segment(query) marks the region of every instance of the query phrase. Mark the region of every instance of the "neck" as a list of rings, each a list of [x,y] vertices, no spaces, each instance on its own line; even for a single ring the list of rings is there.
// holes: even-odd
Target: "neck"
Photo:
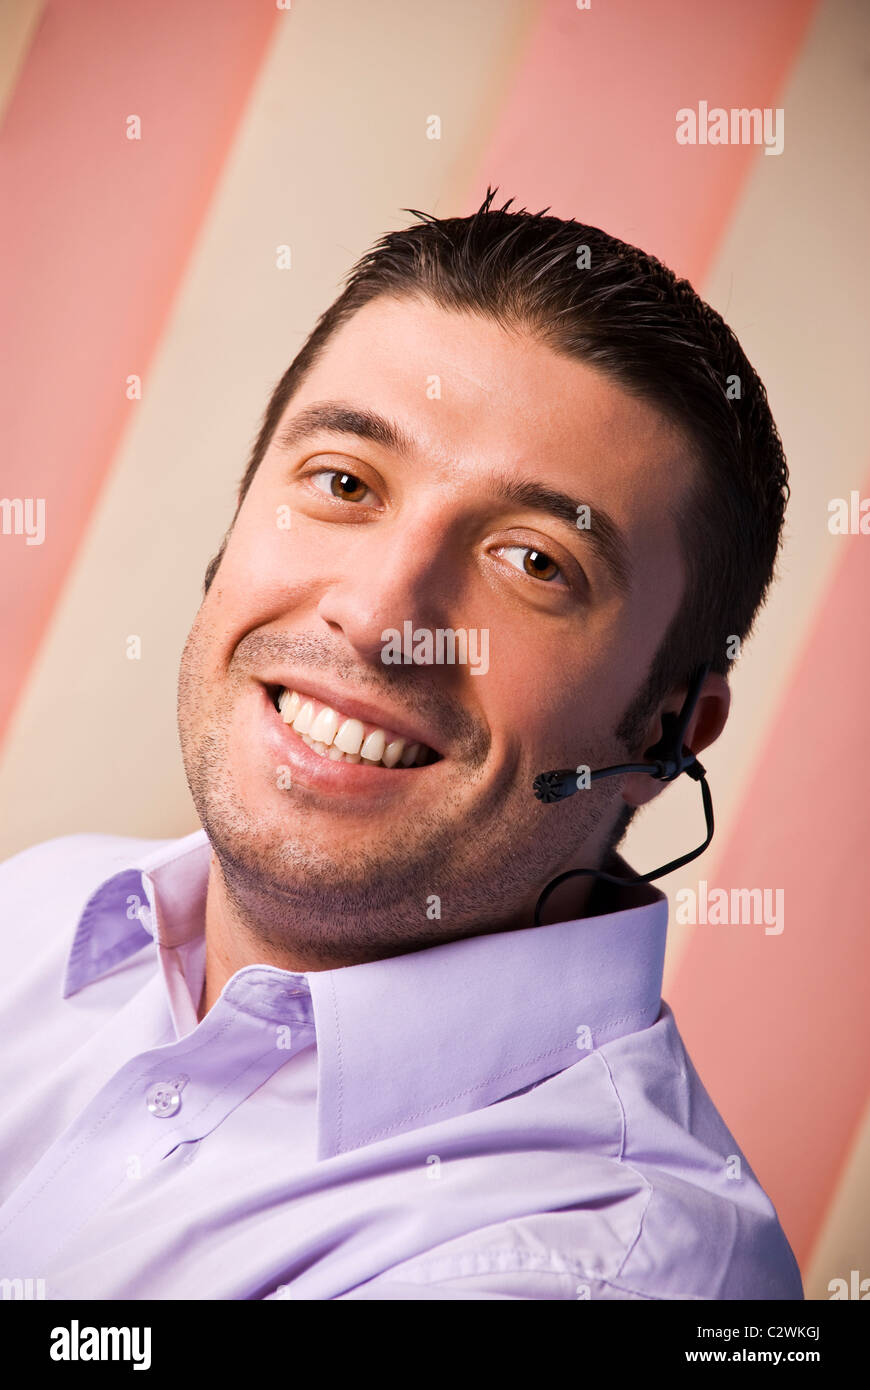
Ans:
[[[275,912],[260,912],[241,902],[228,886],[217,857],[213,851],[210,866],[205,913],[206,959],[205,979],[196,1018],[201,1021],[213,1006],[227,982],[245,966],[263,964],[298,973],[333,969],[401,953],[402,947],[367,954],[360,939],[358,951],[349,958],[346,948],[342,955],[326,955],[315,952],[309,946],[300,950],[285,939],[272,939],[259,927]],[[591,915],[608,909],[601,904],[607,900],[599,893],[600,881],[590,877],[580,877],[568,880],[552,893],[545,904],[541,926]],[[532,927],[541,884],[510,917],[474,930],[460,931],[420,943],[409,936],[404,949],[416,950],[466,936],[489,934]]]

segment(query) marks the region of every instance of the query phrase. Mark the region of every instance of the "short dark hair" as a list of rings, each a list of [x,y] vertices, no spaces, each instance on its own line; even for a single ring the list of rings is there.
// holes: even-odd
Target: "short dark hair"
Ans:
[[[684,542],[687,582],[683,601],[616,733],[630,747],[665,696],[686,686],[694,670],[704,661],[726,676],[735,657],[728,639],[748,637],[773,577],[789,490],[785,457],[763,385],[723,318],[659,260],[595,227],[538,213],[491,206],[497,190],[490,188],[479,210],[469,217],[439,218],[407,208],[420,221],[384,236],[353,266],[340,297],[326,310],[274,390],[240,487],[236,515],[287,405],[335,331],[370,300],[382,295],[427,299],[443,309],[484,315],[507,329],[525,331],[555,351],[596,367],[627,391],[652,405],[679,428],[697,465],[696,481],[683,514],[675,513]],[[229,531],[205,575],[206,594],[222,557]],[[618,827],[620,836],[633,814],[628,807]]]

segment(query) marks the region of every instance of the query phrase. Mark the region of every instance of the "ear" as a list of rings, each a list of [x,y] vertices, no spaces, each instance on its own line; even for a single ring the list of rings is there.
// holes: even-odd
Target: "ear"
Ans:
[[[725,676],[711,671],[706,677],[684,736],[684,745],[697,755],[719,737],[726,723],[730,707],[731,692]],[[628,806],[637,807],[647,804],[669,784],[643,773],[627,775],[622,794]],[[688,692],[684,689],[673,693],[664,702],[649,726],[647,735],[638,751],[638,760],[642,762],[644,751],[662,737],[663,729],[661,715],[667,712],[678,713]]]

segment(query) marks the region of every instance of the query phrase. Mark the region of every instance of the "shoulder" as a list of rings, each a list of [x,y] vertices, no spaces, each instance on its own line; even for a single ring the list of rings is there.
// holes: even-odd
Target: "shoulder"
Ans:
[[[172,843],[171,839],[148,839],[92,832],[84,832],[60,836],[39,842],[20,851],[0,862],[0,888],[9,888],[22,881],[32,881],[35,876],[51,872],[57,866],[83,879],[99,874],[104,868],[109,872],[130,863],[161,846]]]
[[[25,931],[35,915],[47,922],[68,920],[70,912],[80,912],[93,891],[109,878],[169,841],[144,839],[95,833],[81,833],[62,836],[37,843],[0,862],[0,924],[4,934],[17,928]]]
[[[669,1008],[665,1004],[656,1025],[602,1045],[577,1064],[547,1079],[510,1104],[528,1105],[544,1128],[557,1125],[561,1139],[554,1152],[534,1154],[538,1210],[465,1233],[416,1256],[342,1296],[355,1299],[478,1299],[511,1298],[555,1300],[800,1300],[804,1297],[798,1266],[772,1204],[703,1087],[686,1052]]]
[[[647,1198],[637,1237],[620,1270],[620,1279],[641,1291],[655,1288],[662,1296],[714,1299],[803,1299],[803,1289],[798,1266],[775,1209],[738,1142],[721,1117],[693,1065],[669,1007],[664,1003],[658,1022],[649,1029],[617,1040],[601,1049],[623,1116],[624,1131],[620,1161],[641,1175],[647,1187]]]

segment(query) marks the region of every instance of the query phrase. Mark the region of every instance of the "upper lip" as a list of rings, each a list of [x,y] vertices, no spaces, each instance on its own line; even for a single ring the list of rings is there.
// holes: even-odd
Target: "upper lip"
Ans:
[[[379,702],[375,703],[355,696],[345,690],[333,691],[325,684],[305,678],[301,680],[284,673],[263,681],[265,685],[282,686],[291,691],[296,691],[302,697],[308,696],[318,700],[340,713],[394,732],[406,740],[406,744],[415,743],[424,744],[442,757],[442,751],[429,732],[413,724],[402,714],[394,711]]]

